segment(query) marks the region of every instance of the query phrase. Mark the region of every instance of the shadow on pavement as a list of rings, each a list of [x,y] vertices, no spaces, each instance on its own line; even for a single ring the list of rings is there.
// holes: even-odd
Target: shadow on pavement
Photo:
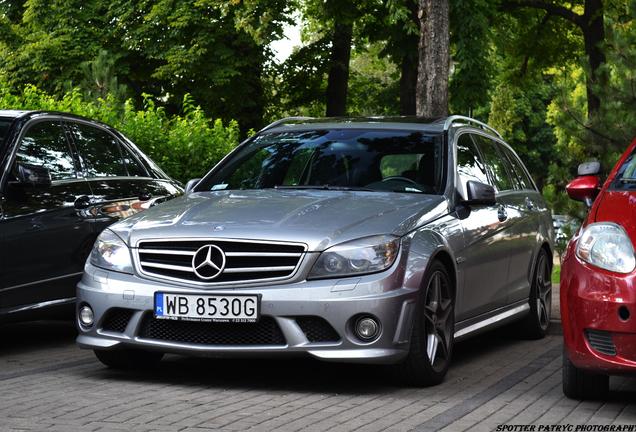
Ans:
[[[19,323],[4,323],[0,324],[0,334],[2,338],[2,348],[0,351],[0,356],[20,352],[39,351],[43,351],[49,348],[67,346],[74,343],[77,333],[75,328],[74,321],[38,321]]]
[[[306,357],[288,358],[221,359],[205,358],[194,358],[171,355],[165,358],[156,369],[131,372],[100,369],[97,374],[105,379],[140,382],[187,385],[194,387],[230,387],[234,389],[269,389],[273,391],[295,391],[368,394],[381,392],[388,393],[406,388],[387,366],[323,362],[315,359]],[[456,345],[452,369],[473,361],[478,361],[480,356],[491,354],[493,350],[501,350],[518,341],[510,336],[505,330],[497,330]],[[85,373],[95,377],[95,371],[81,371]],[[436,388],[432,387],[429,391],[433,394]]]

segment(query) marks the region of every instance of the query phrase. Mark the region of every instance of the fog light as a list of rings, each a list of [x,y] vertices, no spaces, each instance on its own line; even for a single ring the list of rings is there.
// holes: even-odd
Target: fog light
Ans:
[[[80,308],[79,315],[79,319],[82,325],[89,327],[93,325],[94,321],[94,314],[92,310],[89,305],[85,305]]]
[[[356,335],[361,339],[365,341],[371,340],[377,337],[380,327],[378,322],[374,318],[368,317],[362,317],[357,320],[355,327]]]

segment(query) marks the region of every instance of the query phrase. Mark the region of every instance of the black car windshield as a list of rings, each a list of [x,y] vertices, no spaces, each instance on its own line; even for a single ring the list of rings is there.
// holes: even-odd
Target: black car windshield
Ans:
[[[327,130],[292,131],[260,135],[238,150],[216,170],[208,175],[197,187],[197,191],[260,189],[270,188],[291,189],[320,189],[380,191],[433,194],[442,194],[444,187],[443,173],[445,161],[442,136],[407,130],[331,129]]]
[[[0,118],[0,149],[2,148],[7,134],[11,125],[13,121],[12,119],[8,119]]]

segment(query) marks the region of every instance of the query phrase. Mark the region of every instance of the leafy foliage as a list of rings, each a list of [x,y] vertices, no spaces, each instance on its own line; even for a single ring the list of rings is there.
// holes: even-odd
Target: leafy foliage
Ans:
[[[238,144],[239,136],[238,125],[234,120],[225,125],[220,118],[210,123],[200,107],[194,104],[192,97],[185,95],[182,104],[183,115],[169,116],[164,108],[158,107],[149,96],[145,97],[144,109],[138,111],[130,99],[122,105],[112,95],[92,101],[86,101],[78,88],[58,98],[50,95],[32,85],[26,85],[19,94],[12,94],[4,87],[0,88],[0,106],[9,109],[27,109],[68,112],[98,120],[110,125],[119,130],[136,144],[171,176],[183,182],[203,175],[228,152]]]

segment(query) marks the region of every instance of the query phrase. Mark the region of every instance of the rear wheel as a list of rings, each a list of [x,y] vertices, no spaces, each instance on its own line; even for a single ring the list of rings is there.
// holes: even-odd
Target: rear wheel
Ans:
[[[95,355],[99,361],[110,368],[119,369],[147,369],[156,366],[162,358],[164,354],[160,352],[147,351],[128,349],[122,349],[120,350],[94,350]]]
[[[531,288],[529,301],[530,309],[530,313],[521,324],[525,336],[532,339],[539,339],[544,337],[547,333],[550,323],[552,303],[552,290],[551,273],[552,267],[549,255],[545,249],[541,249],[537,257]]]
[[[609,375],[596,374],[585,371],[578,368],[570,361],[564,350],[563,357],[562,378],[563,388],[563,392],[568,398],[577,399],[603,399],[608,395],[609,389]]]
[[[411,336],[409,353],[407,357],[401,364],[397,365],[397,370],[401,378],[411,385],[424,386],[439,384],[443,379],[447,372],[451,359],[454,337],[454,302],[452,284],[446,268],[441,262],[435,261],[428,270],[423,285],[425,289],[421,291],[419,295],[416,315]]]

